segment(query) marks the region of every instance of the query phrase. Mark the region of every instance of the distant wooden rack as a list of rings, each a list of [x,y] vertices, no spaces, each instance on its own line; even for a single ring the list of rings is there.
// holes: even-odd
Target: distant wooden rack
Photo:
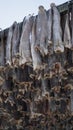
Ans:
[[[69,10],[71,10],[73,4],[73,0],[66,2],[58,6],[58,8],[61,14],[62,13],[63,13]]]

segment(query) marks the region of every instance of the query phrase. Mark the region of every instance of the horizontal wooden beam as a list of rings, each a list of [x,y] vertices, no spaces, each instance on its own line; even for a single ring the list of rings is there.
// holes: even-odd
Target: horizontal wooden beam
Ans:
[[[62,13],[63,13],[71,9],[72,3],[73,5],[73,0],[66,2],[58,6],[58,8],[61,14]]]

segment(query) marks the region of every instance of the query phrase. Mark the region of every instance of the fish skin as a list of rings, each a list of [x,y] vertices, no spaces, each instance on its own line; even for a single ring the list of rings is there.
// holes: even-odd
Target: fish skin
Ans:
[[[39,70],[41,67],[42,63],[40,55],[38,51],[36,51],[35,46],[36,42],[35,44],[35,19],[33,24],[32,31],[32,35],[31,48],[31,52],[33,65],[33,70]]]
[[[30,35],[32,27],[32,22],[33,24],[32,19],[32,18],[31,15],[28,19],[26,18],[24,19],[23,24],[22,34],[20,40],[19,52],[20,56],[19,64],[21,65],[27,63],[27,62],[31,62],[32,61],[31,58],[30,43]]]
[[[16,21],[14,24],[14,28],[12,42],[12,63],[14,59],[14,58],[19,51],[19,47],[20,39],[20,23],[19,25]]]
[[[53,21],[52,16],[52,11],[51,8],[48,12],[48,45],[50,46],[52,43],[52,19]]]
[[[69,17],[67,13],[66,15],[66,19],[64,32],[64,46],[67,48],[71,48],[71,38],[69,25],[69,18],[67,17]]]
[[[71,22],[72,34],[71,42],[72,44],[71,48],[73,51],[73,6],[72,4],[71,16]]]
[[[62,31],[60,23],[60,14],[55,4],[53,3],[52,2],[51,7],[53,14],[53,41],[54,49],[55,53],[59,53],[64,52],[64,46],[62,40]]]
[[[45,10],[43,6],[39,6],[38,11],[38,15],[36,19],[36,43],[35,47],[39,49],[39,50],[43,57],[44,56],[48,54],[48,42],[47,44],[48,38],[48,28],[47,15]]]
[[[9,29],[7,40],[6,49],[6,64],[12,65],[11,64],[11,50],[12,42],[13,30],[13,24]]]
[[[4,34],[5,33],[1,32],[1,36],[0,47],[0,66],[4,65],[4,41],[3,40]]]
[[[73,115],[73,88],[71,91],[71,97],[70,95],[71,99],[71,111]]]

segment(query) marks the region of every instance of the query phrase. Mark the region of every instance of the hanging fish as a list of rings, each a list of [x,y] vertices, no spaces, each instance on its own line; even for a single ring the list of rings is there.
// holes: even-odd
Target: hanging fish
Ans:
[[[72,35],[72,40],[71,38],[72,45],[71,49],[73,50],[73,6],[72,4],[71,16],[71,23]]]
[[[72,87],[70,99],[71,99],[71,111],[73,115],[73,87]]]
[[[30,17],[26,17],[23,22],[23,28],[21,37],[20,42],[19,51],[20,57],[19,64],[21,65],[32,61],[31,57],[31,53],[30,49],[31,51],[30,46],[30,38],[32,26],[32,17],[28,16]]]
[[[55,99],[53,98],[51,99],[49,105],[50,103],[50,110],[53,112],[57,111],[56,110],[56,106]]]
[[[9,29],[7,40],[6,49],[6,64],[12,65],[11,64],[11,54],[12,48],[11,50],[12,43],[13,31],[13,24]]]
[[[54,50],[56,53],[60,52],[64,52],[64,48],[62,40],[62,32],[60,22],[60,14],[55,4],[53,3],[52,2],[51,6],[53,14],[53,38]]]
[[[36,38],[35,34],[36,36],[35,29],[35,21],[34,21],[32,29],[32,33],[31,44],[31,52],[33,65],[33,70],[40,70],[40,69],[42,65],[42,61],[40,55],[38,51],[36,51],[35,46],[36,45],[35,42],[35,36]]]
[[[48,45],[50,46],[52,43],[52,12],[51,8],[48,12]]]
[[[3,40],[4,36],[4,32],[2,30],[1,34],[0,43],[0,66],[4,65],[4,41]]]
[[[64,44],[66,48],[71,48],[71,38],[69,26],[69,21],[68,17],[69,17],[67,13],[66,15],[66,19],[64,32]]]
[[[48,52],[49,56],[53,54],[53,49],[52,36],[52,18],[53,20],[52,14],[52,10],[51,9],[49,10],[47,16],[48,14]]]
[[[41,85],[42,89],[42,96],[45,96],[46,92],[48,95],[47,88],[47,80],[43,78],[43,75],[41,79],[41,83],[42,87]]]
[[[16,21],[14,24],[14,28],[12,42],[12,61],[14,64],[14,61],[18,52],[19,52],[19,48],[20,36],[20,23],[19,25]]]
[[[48,37],[48,28],[47,15],[45,10],[43,6],[39,6],[38,17],[37,15],[36,24],[36,43],[35,48],[40,51],[40,52],[42,55],[43,56],[48,54],[48,45],[47,41]]]

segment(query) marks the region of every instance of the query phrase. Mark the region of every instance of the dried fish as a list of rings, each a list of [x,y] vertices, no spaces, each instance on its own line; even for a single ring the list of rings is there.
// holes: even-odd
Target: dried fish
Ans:
[[[71,97],[70,95],[71,101],[71,111],[73,116],[73,87],[71,91]]]
[[[19,64],[22,65],[23,64],[32,62],[31,56],[31,52],[30,49],[31,51],[30,46],[30,38],[32,26],[32,21],[33,21],[31,16],[27,17],[23,20],[23,28],[21,37],[20,42],[19,51],[20,57]]]
[[[4,35],[4,32],[1,32],[0,45],[0,66],[3,65],[4,65],[4,43],[3,39]]]
[[[38,51],[36,51],[35,46],[36,45],[35,42],[35,19],[33,24],[32,31],[32,37],[31,41],[32,39],[31,44],[31,52],[33,65],[33,70],[37,70],[41,69],[42,63],[41,57]]]
[[[47,30],[48,25],[46,12],[43,6],[39,6],[38,17],[37,15],[36,24],[36,43],[35,47],[37,50],[38,48],[41,53],[42,55],[43,56],[48,54],[48,45],[47,41],[48,37],[47,32],[48,34],[48,28]]]
[[[64,46],[62,40],[62,31],[60,23],[60,14],[55,4],[53,3],[52,2],[51,6],[53,13],[53,38],[54,50],[56,53],[60,52],[64,52]]]
[[[73,6],[72,4],[71,16],[71,23],[72,35],[71,43],[72,43],[71,49],[73,50]]]
[[[48,45],[51,46],[52,44],[52,19],[53,21],[52,17],[53,19],[52,15],[52,11],[51,8],[48,12]]]
[[[13,24],[9,29],[7,40],[6,49],[6,64],[12,65],[11,64],[11,54],[12,48],[11,50],[12,46],[12,42],[13,32]]]
[[[12,40],[12,63],[16,62],[15,61],[15,59],[19,51],[19,47],[20,39],[20,23],[19,25],[16,21],[14,24],[14,28]]]
[[[47,82],[46,79],[43,78],[43,75],[41,78],[41,83],[42,87],[41,85],[42,91],[42,96],[46,96],[45,95],[47,92],[47,88],[46,90],[47,86]]]
[[[72,22],[72,16],[70,16],[68,20],[68,14],[72,15],[72,8],[71,1],[70,4],[70,9],[67,11],[63,12],[63,9],[61,15],[59,12],[57,8],[54,4],[50,5],[52,6],[50,10],[46,11],[45,10],[43,6],[39,6],[39,11],[37,16],[33,16],[25,17],[23,22],[19,24],[16,21],[8,30],[0,31],[0,85],[0,130],[36,130],[72,130],[73,128],[73,61],[73,51],[70,47],[69,44],[73,34],[70,22]],[[67,7],[69,7],[69,3],[67,3]],[[5,59],[7,64],[5,64],[4,65]],[[66,20],[65,18],[63,23],[63,17],[64,19],[66,16]],[[62,40],[64,40],[64,46],[62,41]],[[71,46],[72,48],[72,43],[71,42]],[[62,33],[63,31],[63,35],[62,37]],[[61,17],[61,22],[60,20]],[[65,27],[64,25],[65,22]]]
[[[64,44],[66,48],[71,48],[71,36],[69,26],[69,18],[67,17],[69,17],[67,13],[66,15],[66,19],[64,32]]]

